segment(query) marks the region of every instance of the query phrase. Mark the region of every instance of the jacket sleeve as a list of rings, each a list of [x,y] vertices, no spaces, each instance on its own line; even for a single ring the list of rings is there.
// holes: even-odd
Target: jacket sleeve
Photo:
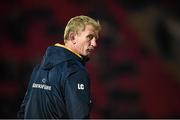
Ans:
[[[71,73],[70,73],[68,77],[66,77],[65,88],[65,96],[66,108],[69,118],[77,118],[75,119],[84,118],[89,118],[90,106],[90,83],[88,75],[86,71],[80,70],[78,70]]]
[[[27,91],[26,92],[25,96],[21,104],[19,111],[17,113],[17,118],[22,119],[24,118],[25,110],[26,105],[30,95],[29,92],[30,94],[32,84],[33,82],[33,80],[38,69],[39,69],[39,65],[37,65],[33,70],[30,80]]]

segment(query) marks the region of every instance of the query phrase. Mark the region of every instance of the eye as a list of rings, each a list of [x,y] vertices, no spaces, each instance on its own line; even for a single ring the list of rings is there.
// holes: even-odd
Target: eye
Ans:
[[[93,39],[94,35],[89,35],[86,37],[90,40]]]

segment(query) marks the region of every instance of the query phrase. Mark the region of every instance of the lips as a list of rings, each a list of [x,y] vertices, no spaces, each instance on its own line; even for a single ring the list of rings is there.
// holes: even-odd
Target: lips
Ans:
[[[89,52],[91,52],[95,49],[91,48],[93,49],[88,49]]]
[[[94,49],[87,49],[88,54],[89,53],[93,52]]]

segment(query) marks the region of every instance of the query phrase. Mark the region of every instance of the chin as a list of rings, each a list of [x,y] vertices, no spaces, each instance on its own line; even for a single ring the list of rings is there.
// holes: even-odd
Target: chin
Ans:
[[[89,53],[85,55],[87,56],[85,57],[90,57],[91,55],[91,53]]]
[[[88,58],[92,55],[90,54],[85,54],[81,55],[84,57],[88,57]]]
[[[85,57],[90,57],[90,55],[81,55]]]
[[[83,56],[88,57],[90,57],[92,54],[92,52],[87,52],[83,54]]]

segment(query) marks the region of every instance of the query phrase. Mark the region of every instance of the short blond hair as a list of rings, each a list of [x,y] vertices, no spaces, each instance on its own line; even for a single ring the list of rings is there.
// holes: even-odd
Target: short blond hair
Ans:
[[[79,33],[77,32],[82,31],[84,30],[86,25],[92,25],[95,29],[96,30],[99,32],[101,30],[101,26],[98,20],[97,21],[90,17],[82,15],[78,16],[76,16],[70,19],[65,28],[64,35],[64,41],[65,43],[68,39],[69,35],[70,32],[74,32]]]

